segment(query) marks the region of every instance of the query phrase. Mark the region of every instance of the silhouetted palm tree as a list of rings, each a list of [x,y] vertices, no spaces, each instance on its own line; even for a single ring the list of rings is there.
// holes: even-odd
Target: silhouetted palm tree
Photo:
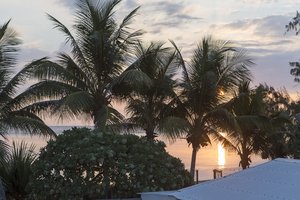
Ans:
[[[209,134],[218,134],[218,127],[227,128],[225,127],[232,123],[232,118],[228,111],[220,107],[219,104],[225,100],[228,94],[230,94],[238,85],[240,81],[249,80],[251,76],[251,74],[248,68],[253,64],[244,51],[235,49],[230,46],[230,43],[224,41],[214,40],[210,37],[207,37],[202,39],[202,40],[196,49],[188,65],[186,67],[184,60],[182,58],[183,76],[181,83],[181,92],[180,97],[183,103],[179,105],[181,115],[185,118],[189,125],[187,126],[188,131],[187,138],[188,143],[192,145],[191,174],[194,176],[197,152],[200,148],[209,144],[210,141]]]
[[[18,45],[21,43],[16,34],[9,26],[9,21],[0,27],[0,136],[5,137],[6,134],[17,131],[21,133],[44,135],[45,136],[55,136],[55,133],[36,115],[31,112],[35,105],[28,101],[21,101],[24,97],[23,93],[18,93],[19,86],[24,85],[28,74],[25,69],[23,69],[17,73],[15,65],[16,63],[16,57],[18,54]],[[5,142],[1,141],[0,144],[0,152],[6,149]]]
[[[0,136],[2,137],[0,140],[0,185],[2,191],[2,185],[13,195],[20,191],[15,190],[11,191],[11,187],[15,188],[19,185],[22,185],[24,181],[28,181],[29,173],[26,180],[21,177],[16,178],[18,175],[23,173],[19,164],[16,164],[20,167],[15,168],[10,164],[8,164],[8,159],[10,155],[9,146],[4,139],[5,139],[7,134],[15,133],[16,131],[23,134],[34,134],[48,136],[55,136],[55,134],[40,118],[31,112],[35,105],[30,102],[26,102],[19,100],[24,97],[22,93],[18,94],[18,88],[25,83],[28,74],[24,69],[15,74],[16,70],[15,63],[16,65],[16,57],[18,53],[20,41],[13,29],[9,28],[9,21],[0,26]],[[7,173],[13,171],[16,173]],[[15,179],[12,181],[9,182],[7,181]],[[24,191],[25,187],[22,188]]]
[[[263,87],[259,87],[253,90],[251,90],[249,86],[249,82],[243,82],[240,86],[238,92],[226,105],[228,109],[233,115],[236,122],[236,126],[234,130],[226,135],[224,142],[225,146],[229,146],[230,147],[237,152],[240,157],[240,166],[244,169],[250,166],[251,160],[251,154],[261,152],[267,147],[268,137],[268,132],[272,132],[273,128],[272,123],[272,119],[268,116],[267,111],[267,105],[265,101],[266,94]]]
[[[177,95],[175,91],[176,85],[175,77],[178,73],[180,63],[179,62],[178,55],[175,49],[164,47],[164,44],[159,42],[156,43],[152,42],[148,46],[138,45],[135,50],[135,60],[120,77],[122,81],[116,85],[116,90],[121,90],[119,92],[123,98],[127,100],[127,105],[125,109],[129,117],[127,121],[134,126],[136,126],[144,130],[148,139],[154,139],[157,135],[158,132],[165,135],[169,138],[175,139],[182,131],[180,124],[170,124],[171,120],[168,120],[174,116],[173,109],[175,105]],[[140,74],[143,74],[142,80],[145,81],[143,85],[139,80],[135,83],[127,83],[128,78],[122,78],[129,73],[133,74],[133,71],[140,71]],[[128,90],[124,92],[124,85],[127,85]]]
[[[60,53],[58,62],[53,62],[45,58],[38,60],[33,63],[28,71],[32,70],[34,77],[40,79],[39,83],[35,84],[25,92],[29,98],[34,98],[42,104],[45,105],[42,101],[49,100],[46,105],[55,113],[57,113],[60,119],[92,119],[96,128],[103,128],[108,124],[112,124],[118,122],[123,119],[123,116],[111,106],[112,94],[112,85],[123,71],[133,46],[137,44],[137,40],[143,31],[130,32],[129,26],[138,9],[137,7],[125,17],[119,26],[115,20],[114,9],[122,0],[93,1],[91,0],[81,0],[78,4],[75,16],[74,34],[68,28],[55,18],[49,15],[50,20],[54,22],[56,28],[62,32],[66,37],[66,41],[71,47],[71,56],[64,52]]]

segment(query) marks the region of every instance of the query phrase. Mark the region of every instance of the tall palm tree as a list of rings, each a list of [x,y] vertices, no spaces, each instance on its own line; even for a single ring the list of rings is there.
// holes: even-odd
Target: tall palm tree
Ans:
[[[240,166],[244,169],[251,165],[251,154],[260,154],[264,158],[274,159],[280,157],[285,157],[291,154],[290,147],[298,136],[298,127],[297,120],[295,117],[295,107],[288,94],[285,90],[281,91],[277,91],[273,88],[266,85],[260,85],[255,89],[249,89],[249,82],[245,82],[240,85],[238,92],[229,102],[225,103],[225,107],[232,113],[236,121],[236,125],[233,130],[229,131],[226,137],[221,137],[225,145],[236,151],[240,157]]]
[[[63,52],[59,53],[58,62],[53,62],[46,58],[35,61],[28,69],[39,82],[31,87],[25,92],[28,98],[34,99],[40,103],[42,109],[47,101],[47,107],[52,109],[58,115],[60,119],[71,119],[75,118],[86,119],[92,119],[96,128],[104,128],[107,124],[111,124],[120,121],[124,117],[111,106],[112,94],[112,85],[117,77],[122,73],[133,46],[137,44],[137,40],[142,33],[140,30],[132,32],[129,26],[138,9],[137,7],[125,17],[119,26],[115,19],[115,8],[122,0],[93,1],[91,0],[83,0],[78,3],[78,7],[75,14],[74,34],[64,25],[59,20],[48,14],[50,20],[54,23],[55,27],[66,36],[66,41],[71,47],[71,56]]]
[[[235,119],[236,123],[234,130],[228,133],[225,138],[224,142],[225,146],[229,146],[230,147],[237,152],[240,157],[240,166],[244,169],[249,168],[251,161],[251,154],[260,152],[263,149],[267,147],[267,132],[272,129],[271,119],[267,115],[266,108],[266,104],[264,100],[265,94],[264,90],[260,86],[252,91],[249,86],[249,82],[242,82],[239,87],[238,92],[230,101],[226,103],[225,107],[232,113]]]
[[[181,83],[181,92],[180,97],[182,100],[179,106],[181,115],[188,123],[187,142],[192,145],[191,174],[193,177],[195,172],[196,158],[197,152],[200,148],[209,144],[210,140],[209,135],[218,133],[220,127],[226,128],[232,121],[232,116],[224,109],[218,105],[226,99],[226,94],[230,94],[233,89],[237,87],[239,82],[243,80],[250,80],[251,74],[248,68],[254,63],[246,56],[245,51],[234,49],[229,42],[214,40],[210,37],[207,37],[202,39],[202,40],[196,49],[188,65],[186,67],[184,60],[182,58],[183,76]]]
[[[24,68],[16,74],[16,57],[18,53],[20,41],[15,31],[9,27],[10,19],[9,21],[0,26],[0,138],[0,165],[4,164],[9,151],[9,147],[5,140],[7,134],[18,131],[20,133],[35,134],[47,136],[55,136],[55,134],[39,117],[31,112],[34,109],[35,105],[30,102],[19,101],[24,97],[22,93],[18,94],[18,87],[24,84],[28,75],[28,74]],[[3,169],[0,169],[1,173],[4,172]],[[4,180],[2,176],[0,182]],[[2,188],[0,188],[0,192],[2,192]],[[3,187],[1,182],[0,187]]]
[[[157,132],[165,133],[168,138],[174,139],[181,133],[180,124],[172,125],[168,124],[168,119],[173,116],[172,109],[175,105],[176,99],[176,93],[175,91],[176,85],[175,77],[178,73],[179,65],[180,65],[177,53],[175,49],[164,47],[164,43],[158,42],[151,42],[147,47],[140,44],[135,48],[135,61],[128,67],[120,78],[121,80],[115,87],[115,92],[118,93],[118,89],[121,95],[127,102],[125,109],[129,117],[127,121],[131,124],[144,130],[148,139],[153,139],[157,136]],[[131,84],[127,82],[128,78],[123,78],[123,76],[127,76],[127,72],[140,71],[143,76],[143,80],[146,81],[145,84],[140,84],[140,80],[134,83],[131,80]],[[128,89],[126,93],[123,87],[118,87],[122,84],[122,85],[126,84]]]
[[[31,112],[31,111],[36,105],[29,102],[19,100],[25,97],[23,93],[18,93],[18,87],[26,83],[25,82],[28,75],[25,68],[15,74],[16,69],[15,67],[16,61],[16,57],[18,53],[18,45],[21,43],[16,34],[13,30],[9,28],[9,21],[0,26],[0,136],[5,137],[5,135],[13,131],[18,131],[21,133],[25,133],[42,135],[46,136],[48,135],[55,136],[55,133],[36,115]],[[1,141],[0,143],[2,147],[4,143]]]

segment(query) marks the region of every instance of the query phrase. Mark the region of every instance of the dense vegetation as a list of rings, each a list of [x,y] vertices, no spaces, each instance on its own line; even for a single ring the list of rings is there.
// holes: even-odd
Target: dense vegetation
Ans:
[[[197,150],[210,144],[212,139],[222,141],[225,146],[237,152],[240,157],[240,166],[244,169],[251,165],[251,154],[258,154],[265,158],[289,157],[300,158],[300,101],[293,101],[285,90],[278,91],[270,86],[262,85],[250,88],[252,76],[250,68],[253,62],[242,49],[227,41],[217,40],[210,36],[203,38],[195,48],[190,59],[184,58],[178,46],[173,41],[168,45],[163,42],[141,42],[143,31],[131,29],[130,25],[139,8],[135,8],[118,23],[115,16],[115,10],[121,0],[94,1],[82,0],[77,6],[73,29],[68,28],[53,16],[48,15],[55,27],[66,36],[66,42],[71,48],[71,52],[59,52],[57,62],[50,58],[40,58],[30,63],[18,72],[15,71],[17,53],[20,41],[13,29],[9,28],[9,21],[0,26],[0,176],[8,197],[12,199],[24,198],[29,191],[32,199],[64,199],[126,197],[131,197],[142,191],[167,190],[179,188],[190,184],[191,178],[180,161],[167,154],[162,143],[154,139],[160,133],[173,140],[183,136],[192,147],[192,154],[190,175],[194,176]],[[21,133],[35,134],[54,137],[42,151],[36,162],[32,149],[28,150],[25,144],[11,148],[5,141],[5,136],[16,129]],[[56,139],[55,133],[41,120],[45,116],[57,117],[63,121],[76,118],[93,122],[96,130],[78,129],[67,131]],[[112,106],[112,101],[119,101],[126,104],[127,119]],[[291,62],[291,75],[295,76],[295,81],[299,83],[300,67],[299,62]],[[287,26],[287,31],[295,30],[299,34],[299,12]],[[29,79],[37,81],[23,92],[18,92],[18,87],[28,83]],[[132,133],[142,129],[147,137],[119,134],[126,132]],[[33,171],[30,187],[26,187]]]
[[[33,176],[31,196],[32,199],[90,199],[105,198],[136,197],[138,192],[149,191],[171,190],[178,189],[191,184],[192,179],[189,173],[185,170],[183,165],[180,160],[169,155],[165,150],[164,142],[152,141],[133,135],[124,135],[92,131],[86,128],[80,129],[73,128],[58,136],[55,140],[51,140],[46,147],[42,149],[41,153],[33,168],[34,173]]]
[[[29,180],[32,174],[32,165],[35,160],[37,156],[34,152],[34,145],[28,146],[25,142],[17,143],[13,142],[11,150],[5,155],[0,163],[0,176],[4,186],[6,190],[7,199],[14,199],[18,200],[24,199],[27,195],[27,191],[26,191]]]

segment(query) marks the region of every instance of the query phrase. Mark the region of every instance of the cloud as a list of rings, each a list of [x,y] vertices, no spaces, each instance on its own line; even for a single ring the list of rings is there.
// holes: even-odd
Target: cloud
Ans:
[[[21,51],[19,57],[18,56],[19,63],[28,63],[34,60],[36,60],[45,57],[53,57],[54,53],[53,52],[49,52],[36,47],[29,47],[23,46],[21,49]]]
[[[65,6],[66,7],[70,9],[74,9],[75,8],[78,1],[79,0],[55,0],[56,2],[57,3],[58,3]]]
[[[289,20],[289,16],[277,15],[273,15],[265,17],[253,19],[241,20],[228,24],[214,25],[210,27],[210,31],[214,33],[219,37],[231,40],[237,43],[246,48],[250,49],[254,55],[259,56],[263,56],[268,55],[272,53],[281,51],[286,52],[293,51],[299,49],[299,46],[294,42],[297,36],[291,35],[285,35],[285,25]]]
[[[246,49],[256,64],[253,68],[254,78],[254,84],[256,85],[260,83],[266,83],[277,88],[285,87],[292,92],[296,91],[295,84],[291,75],[289,74],[290,68],[288,63],[291,61],[297,60],[300,54],[300,45],[295,41],[299,41],[299,37],[292,34],[288,35],[284,34],[285,30],[284,26],[289,21],[290,17],[282,15],[274,15],[265,17],[252,19],[240,20],[232,23],[224,24],[217,24],[210,27],[211,32],[216,33],[216,36],[221,39],[228,39],[236,43],[241,47]]]
[[[135,0],[128,0],[124,1],[124,2],[127,9],[132,9],[139,6],[139,3]]]
[[[267,83],[267,84],[275,87],[276,88],[281,88],[285,87],[286,88],[291,92],[295,92],[300,89],[298,84],[297,84],[293,81],[293,77],[290,75],[290,71],[291,67],[289,66],[289,62],[298,60],[299,56],[299,50],[288,52],[283,53],[279,52],[269,55],[262,57],[258,57],[254,60],[256,64],[256,66],[254,66],[254,71],[253,69],[255,79],[254,82],[256,85],[260,83]]]
[[[253,27],[255,30],[257,35],[258,34],[266,34],[271,35],[269,34],[276,35],[283,35],[285,31],[285,25],[289,22],[290,18],[289,16],[277,15],[271,15],[273,16],[269,16],[262,18],[244,20],[240,20],[229,24],[225,24],[224,26],[225,28],[234,29],[249,29]]]
[[[145,12],[152,13],[152,15],[155,15],[157,20],[154,21],[159,21],[159,23],[153,23],[154,26],[167,26],[178,27],[182,27],[185,23],[190,22],[202,20],[202,18],[198,16],[194,15],[189,12],[187,12],[189,8],[190,7],[183,2],[181,0],[180,2],[176,1],[160,1],[156,2],[151,2],[143,4],[142,3],[142,8]]]
[[[161,10],[162,10],[168,15],[174,15],[176,13],[182,12],[180,11],[184,9],[184,6],[182,2],[177,3],[177,2],[161,1],[160,1],[153,5],[156,7],[158,6]]]
[[[189,15],[185,14],[177,14],[179,15],[174,15],[179,19],[194,20],[201,20],[204,18]]]

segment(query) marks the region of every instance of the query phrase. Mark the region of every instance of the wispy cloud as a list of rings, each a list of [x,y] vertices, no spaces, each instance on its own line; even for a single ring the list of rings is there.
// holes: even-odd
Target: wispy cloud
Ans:
[[[219,37],[226,38],[234,41],[238,43],[242,46],[251,50],[255,55],[259,56],[263,56],[271,54],[275,52],[286,52],[293,51],[299,49],[299,46],[293,42],[296,36],[285,36],[285,24],[288,22],[289,18],[288,16],[276,15],[261,18],[245,20],[242,20],[227,24],[220,25],[212,25],[210,28],[211,32],[215,32]]]
[[[55,0],[56,3],[63,5],[68,8],[73,9],[74,9],[78,1],[79,0]]]

